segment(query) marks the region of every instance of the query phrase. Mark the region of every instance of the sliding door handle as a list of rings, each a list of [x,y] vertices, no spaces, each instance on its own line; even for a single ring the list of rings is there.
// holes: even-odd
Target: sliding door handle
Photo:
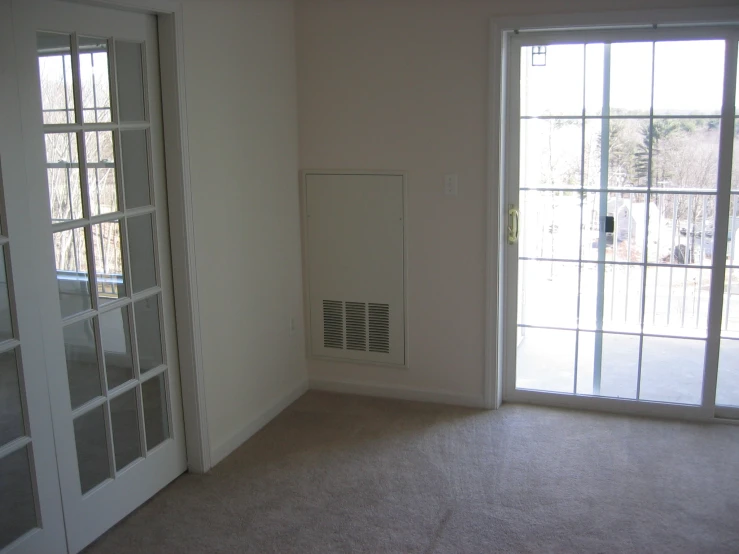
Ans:
[[[512,245],[517,243],[519,235],[519,218],[520,214],[518,210],[513,204],[509,205],[508,216],[509,219],[508,224],[508,243]]]

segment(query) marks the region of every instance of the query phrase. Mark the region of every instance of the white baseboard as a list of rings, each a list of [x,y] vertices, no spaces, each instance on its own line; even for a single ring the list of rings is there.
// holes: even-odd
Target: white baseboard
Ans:
[[[435,403],[476,408],[485,408],[484,398],[444,392],[413,389],[405,387],[395,387],[371,385],[362,383],[314,379],[309,379],[309,389],[315,390],[374,397],[388,398]]]
[[[260,414],[222,444],[212,449],[211,456],[212,467],[216,465],[249,439],[251,437],[308,390],[308,381],[305,380],[292,390],[278,399],[269,407]]]

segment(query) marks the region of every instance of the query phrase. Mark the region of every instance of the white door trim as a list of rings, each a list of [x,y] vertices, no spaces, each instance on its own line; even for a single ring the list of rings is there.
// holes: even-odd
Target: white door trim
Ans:
[[[185,85],[183,6],[179,0],[65,0],[65,1],[125,10],[150,13],[157,16],[158,24],[162,97],[169,100],[162,105],[164,132],[171,247],[178,347],[184,418],[188,471],[195,473],[205,473],[212,467],[211,447],[207,417],[204,372],[203,366],[196,256],[194,244],[194,224],[186,95]]]
[[[662,24],[714,24],[725,25],[729,22],[739,22],[739,8],[707,8],[564,14],[495,18],[490,20],[488,114],[488,184],[486,256],[486,285],[484,399],[486,408],[497,409],[502,404],[505,387],[506,350],[504,324],[510,311],[506,297],[505,250],[507,217],[505,207],[507,188],[503,171],[505,138],[506,71],[507,47],[510,37],[515,33],[530,31],[580,29],[609,26],[630,27],[645,27]],[[614,411],[620,411],[614,404]]]

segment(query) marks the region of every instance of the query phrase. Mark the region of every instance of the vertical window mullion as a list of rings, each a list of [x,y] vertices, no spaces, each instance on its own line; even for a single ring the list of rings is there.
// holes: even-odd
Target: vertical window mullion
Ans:
[[[691,229],[692,200],[692,196],[688,195],[687,235],[685,255],[684,264],[685,262],[683,289],[683,295],[681,311],[681,328],[684,328],[685,324],[685,314],[687,293],[688,267],[693,262],[691,253],[695,240],[695,229]],[[705,212],[703,212],[703,221],[705,224]],[[701,233],[701,241],[703,241],[704,233]],[[691,233],[693,238],[691,243]]]
[[[126,284],[126,294],[129,298],[133,298],[133,285],[130,267],[130,249],[128,237],[128,220],[122,217],[119,221],[119,225],[121,241],[121,247],[123,279]],[[131,300],[129,312],[129,330],[131,334],[131,345],[133,360],[134,379],[140,380],[140,372],[138,351],[137,336],[134,313],[135,308],[133,300]]]
[[[99,122],[98,110],[97,85],[95,72],[94,51],[89,53],[90,68],[90,72],[91,84],[93,100],[94,122],[97,123]],[[96,178],[98,172],[96,167]],[[99,140],[98,142],[98,148],[99,148]],[[98,149],[98,153],[100,150]]]
[[[148,455],[146,440],[146,424],[143,403],[143,388],[141,382],[139,381],[134,389],[136,392],[137,418],[138,422],[139,440],[141,457],[146,458]]]
[[[117,210],[125,214],[126,207],[124,189],[122,163],[123,165],[121,131],[119,127],[112,130],[113,148],[114,158],[115,162],[113,171],[115,176],[116,185],[117,203],[118,203]]]
[[[73,94],[75,101],[75,116],[78,125],[83,129],[83,110],[81,86],[81,74],[79,58],[79,44],[77,32],[71,35],[71,48],[72,54],[71,58],[73,85]],[[78,151],[80,186],[80,190],[83,214],[83,219],[89,219],[91,215],[91,211],[89,203],[89,192],[88,185],[87,164],[85,136],[84,130],[81,129],[76,132],[76,136],[78,144]],[[88,242],[88,249],[92,246],[93,242]]]
[[[97,269],[95,263],[95,249],[94,238],[91,225],[88,223],[84,225],[83,230],[86,242],[86,250],[88,270],[88,278],[90,283],[91,295],[91,301],[92,309],[98,311],[99,309],[98,286],[97,281]]]
[[[735,101],[737,86],[737,61],[738,41],[736,37],[726,40],[726,53],[725,57],[723,103],[721,117],[717,193],[714,226],[713,264],[711,280],[708,319],[708,331],[704,367],[702,406],[707,415],[714,416],[721,335],[721,329],[726,271],[726,258],[729,214],[731,199],[731,188],[735,121],[736,111]]]
[[[149,94],[148,69],[147,63],[148,57],[147,44],[142,42],[141,46],[142,66],[141,65],[142,73],[142,84],[144,95],[144,117],[147,122],[151,122],[149,99]]]
[[[643,247],[643,254],[644,258],[643,273],[641,296],[640,323],[641,331],[639,337],[639,344],[637,374],[637,380],[636,399],[640,400],[643,353],[644,339],[644,327],[646,303],[646,287],[647,279],[650,207],[651,201],[652,179],[653,146],[654,138],[654,105],[656,42],[652,42],[651,92],[650,101],[649,128],[649,147],[647,165],[647,191],[645,194],[645,229]],[[655,267],[655,279],[657,279],[657,270]]]
[[[117,76],[117,64],[115,42],[113,39],[108,39],[108,64],[110,100],[111,120],[114,123],[120,123],[118,101]]]
[[[699,276],[698,281],[699,285],[697,293],[697,299],[696,320],[695,322],[696,328],[699,328],[702,291],[702,286],[703,266],[705,262],[704,249],[702,245],[701,250]],[[702,203],[702,213],[706,214],[706,196],[703,196]],[[701,239],[703,242],[705,235],[705,218],[704,216]],[[715,214],[716,210],[714,205],[714,229],[715,227]]]
[[[602,112],[601,117],[601,139],[599,193],[600,194],[598,211],[600,228],[598,242],[598,253],[596,303],[596,313],[593,370],[593,394],[600,395],[602,372],[603,335],[603,326],[605,307],[605,287],[607,236],[604,223],[607,217],[609,166],[610,118],[611,66],[611,43],[604,44]]]
[[[71,61],[73,85],[73,94],[75,102],[74,110],[76,122],[81,125],[83,122],[82,95],[81,90],[81,73],[79,59],[79,50],[78,37],[77,33],[72,33],[71,38]]]
[[[65,58],[65,54],[61,54],[62,69],[62,73],[64,90],[65,106],[65,120],[67,124],[73,123],[70,121],[69,104],[69,96],[67,75],[66,68]],[[70,67],[72,64],[72,59],[73,55],[72,50],[70,50]]]
[[[731,253],[729,257],[729,265],[734,266],[735,262],[735,251],[736,247],[735,242],[737,239],[735,231],[735,222],[737,215],[737,205],[739,198],[734,194],[732,203],[733,205],[732,214],[732,220],[731,230],[732,244]],[[731,301],[733,274],[733,267],[729,271],[728,283],[726,285],[727,294],[726,295],[726,313],[727,315],[726,320],[722,325],[723,330],[728,331],[729,329],[729,317]]]
[[[574,375],[573,384],[573,394],[577,394],[577,387],[579,364],[580,315],[581,299],[582,265],[583,231],[583,193],[585,174],[585,165],[586,115],[587,61],[587,44],[583,44],[583,78],[581,132],[581,158],[580,193],[579,191],[580,207],[579,242],[578,251],[578,270],[577,301],[575,345]]]
[[[115,453],[115,448],[112,425],[112,415],[110,403],[109,399],[102,405],[103,410],[105,425],[107,447],[108,449],[109,478],[115,478],[117,471],[116,472]]]
[[[94,133],[95,139],[95,146],[97,154],[94,162],[96,165],[94,170],[95,178],[95,189],[96,187],[95,199],[97,203],[97,210],[96,215],[100,215],[102,213],[101,200],[101,190],[100,165],[102,162],[102,152],[100,140],[100,135],[101,131],[95,129]],[[93,103],[96,121],[98,116],[97,100],[96,97]],[[93,72],[93,91],[95,90],[94,71]]]
[[[630,285],[630,270],[632,258],[631,255],[632,231],[633,198],[633,194],[629,194],[629,203],[627,225],[627,259],[626,272],[624,312],[624,324],[628,324],[629,289]],[[615,245],[618,242],[616,236]]]

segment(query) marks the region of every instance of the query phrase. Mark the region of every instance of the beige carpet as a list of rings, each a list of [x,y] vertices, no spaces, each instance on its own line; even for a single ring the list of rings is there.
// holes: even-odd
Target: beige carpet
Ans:
[[[448,552],[739,553],[739,426],[703,425],[512,405],[493,412],[311,392],[304,396],[206,476],[184,475],[94,544],[90,553],[207,553]]]

